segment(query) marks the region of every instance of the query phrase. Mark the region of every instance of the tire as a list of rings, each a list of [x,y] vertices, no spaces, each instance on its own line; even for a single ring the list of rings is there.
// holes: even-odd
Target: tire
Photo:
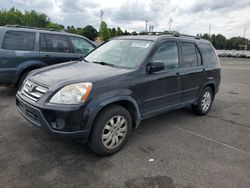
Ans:
[[[23,82],[29,73],[31,71],[24,71],[26,72],[22,73],[17,83],[17,87],[20,88],[21,87]]]
[[[210,87],[206,87],[201,93],[200,98],[199,96],[198,104],[196,105],[192,105],[192,110],[198,115],[203,116],[205,115],[210,111],[212,104],[214,96],[212,89]]]
[[[117,105],[113,105],[109,107],[108,107],[101,112],[98,116],[94,123],[88,144],[90,150],[94,152],[99,155],[105,156],[106,155],[111,155],[119,151],[124,145],[127,142],[129,134],[131,130],[132,126],[132,119],[130,114],[126,109],[121,106]]]

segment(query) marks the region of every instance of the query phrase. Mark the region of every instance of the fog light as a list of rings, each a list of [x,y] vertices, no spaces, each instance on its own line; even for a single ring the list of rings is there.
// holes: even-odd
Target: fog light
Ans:
[[[63,119],[57,118],[56,121],[51,123],[52,128],[55,129],[60,130],[64,129],[65,125],[65,121]]]

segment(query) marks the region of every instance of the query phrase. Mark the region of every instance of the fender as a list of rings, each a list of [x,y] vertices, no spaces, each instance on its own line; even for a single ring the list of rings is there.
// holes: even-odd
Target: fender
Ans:
[[[198,103],[199,96],[200,96],[202,91],[204,90],[206,86],[211,85],[213,85],[215,89],[215,93],[214,94],[215,96],[217,88],[216,87],[216,83],[215,79],[207,79],[207,80],[200,88],[199,94],[198,97],[198,99],[193,103],[196,104]]]
[[[202,86],[200,92],[202,92],[204,88],[208,85],[213,85],[215,89],[215,91],[214,96],[216,93],[216,81],[213,79],[210,80],[205,82]]]
[[[46,66],[47,66],[47,64],[41,61],[37,60],[28,60],[30,61],[26,61],[17,66],[16,70],[15,79],[14,77],[14,82],[15,84],[18,80],[20,76],[23,72],[23,71],[27,70],[27,69],[32,67],[33,68],[40,68]]]
[[[139,109],[139,107],[135,99],[130,96],[116,96],[118,97],[113,97],[105,100],[101,102],[100,103],[95,105],[94,109],[90,112],[90,115],[88,119],[86,129],[90,130],[94,121],[96,118],[99,112],[105,107],[110,104],[121,101],[127,101],[134,105],[135,110],[136,108],[136,113],[135,122],[136,126],[135,127],[137,128],[141,120],[141,115]]]

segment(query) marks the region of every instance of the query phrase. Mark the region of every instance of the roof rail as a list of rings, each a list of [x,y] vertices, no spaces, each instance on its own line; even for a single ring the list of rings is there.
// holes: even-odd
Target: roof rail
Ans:
[[[198,36],[189,35],[185,34],[182,34],[176,31],[165,31],[163,32],[145,32],[142,34],[149,35],[171,35],[175,37],[182,37],[180,36],[194,38],[199,40],[201,38]]]
[[[61,32],[64,30],[59,30],[51,28],[42,28],[29,26],[15,25],[5,25],[5,27],[17,28],[21,28],[34,29],[41,30],[54,31]]]

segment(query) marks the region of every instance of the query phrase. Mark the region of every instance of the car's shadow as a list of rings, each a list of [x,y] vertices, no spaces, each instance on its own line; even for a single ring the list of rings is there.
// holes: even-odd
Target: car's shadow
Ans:
[[[1,86],[0,84],[0,97],[8,96],[7,97],[15,96],[18,90],[18,88],[14,87]]]

